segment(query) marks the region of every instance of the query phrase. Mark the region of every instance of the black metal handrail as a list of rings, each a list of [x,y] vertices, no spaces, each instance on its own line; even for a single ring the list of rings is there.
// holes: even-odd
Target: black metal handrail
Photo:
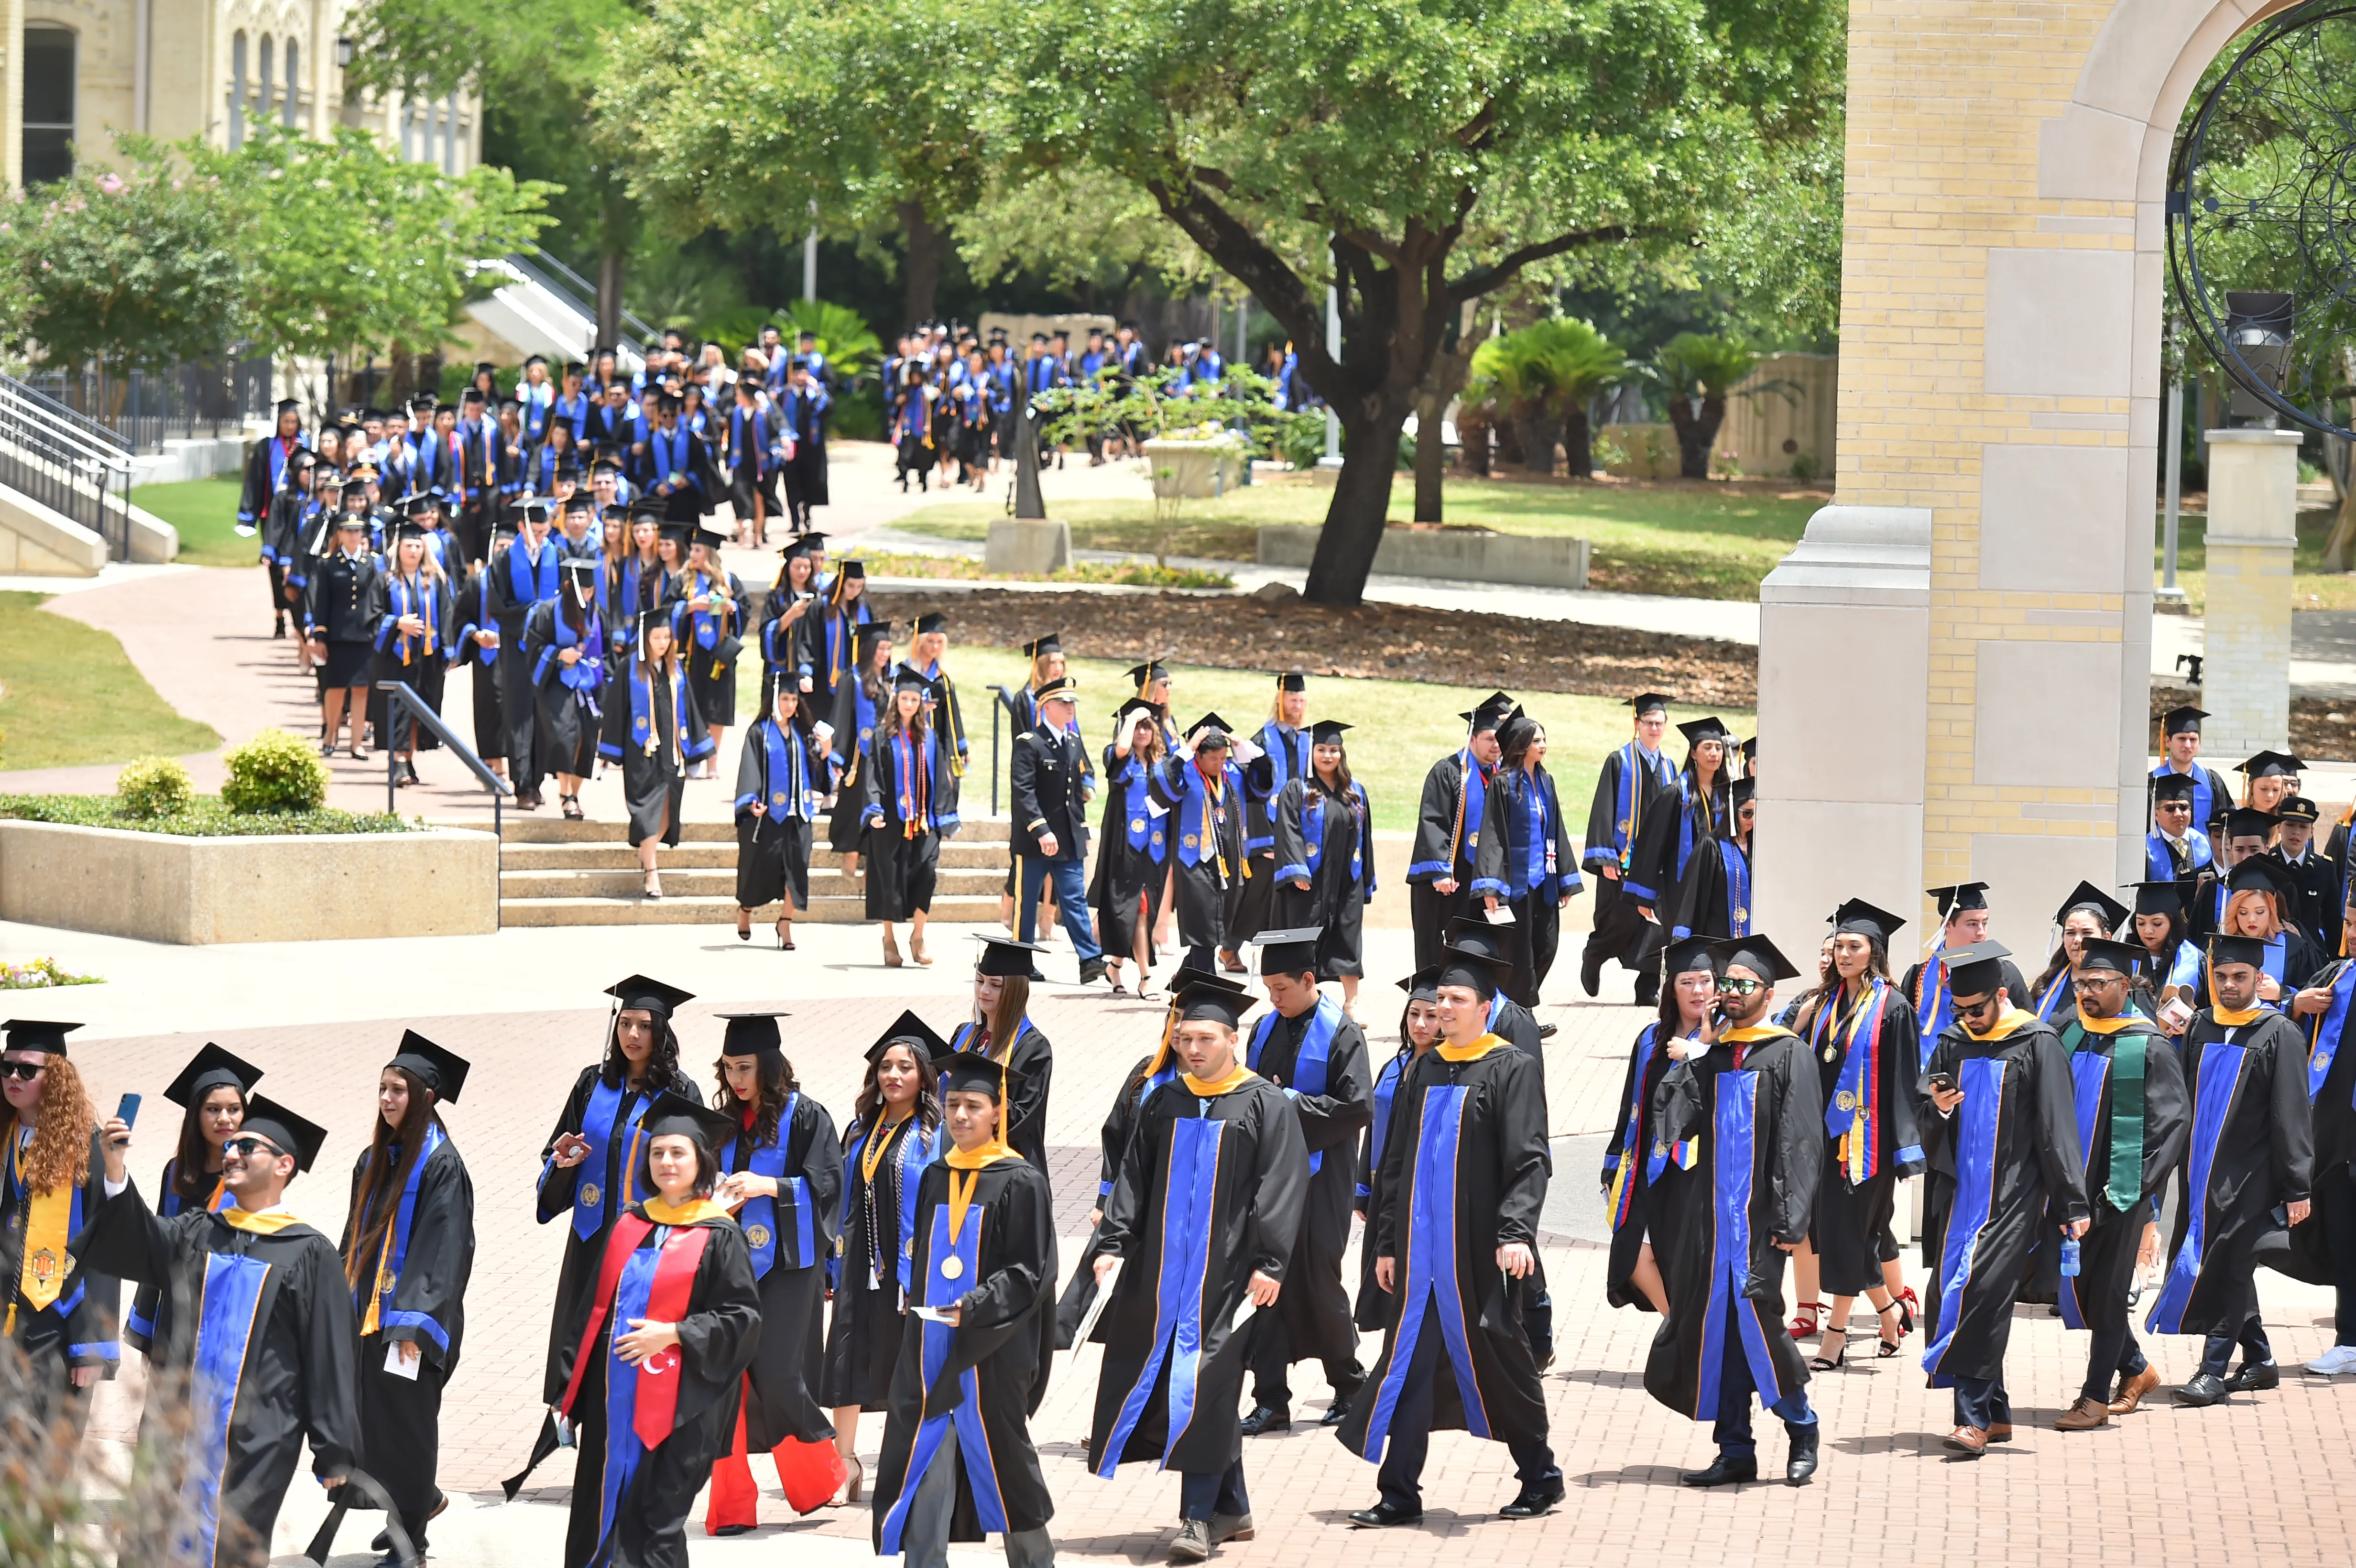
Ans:
[[[387,729],[392,738],[400,736],[404,707],[472,772],[492,796],[495,836],[503,837],[503,799],[515,794],[511,784],[490,769],[444,723],[441,718],[404,680],[390,679],[376,681],[376,689],[387,693]],[[388,763],[388,814],[398,815],[397,789],[402,767],[398,746],[386,746]]]
[[[48,368],[29,378],[31,389],[87,427],[104,430],[135,452],[160,453],[168,440],[241,435],[248,420],[267,420],[272,410],[273,369],[270,357],[231,354],[221,361],[182,364],[153,370],[135,369],[121,376],[95,364],[74,369]]]
[[[991,814],[994,817],[999,812],[998,792],[1001,774],[999,765],[999,713],[1003,709],[1011,731],[1019,719],[1012,706],[1012,694],[1004,686],[991,684],[987,688],[996,694],[991,707],[992,720],[991,785]]]
[[[54,402],[17,379],[0,374],[0,483],[102,537],[112,560],[130,558],[129,505],[133,464],[127,448],[109,431],[86,429],[83,423],[61,419]]]
[[[597,319],[595,286],[544,249],[529,257],[511,253],[504,259],[518,271],[570,303],[594,322]],[[638,343],[659,336],[659,331],[625,308],[618,313],[621,325],[636,335]]]

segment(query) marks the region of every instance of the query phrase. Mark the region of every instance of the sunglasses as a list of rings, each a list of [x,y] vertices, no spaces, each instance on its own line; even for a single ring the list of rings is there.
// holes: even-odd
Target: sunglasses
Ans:
[[[0,1062],[0,1076],[8,1076],[28,1082],[37,1078],[45,1071],[45,1062],[21,1061]]]
[[[1719,993],[1739,996],[1750,996],[1764,988],[1765,982],[1753,978],[1738,978],[1728,976],[1719,978],[1717,983],[1717,988]]]
[[[265,1153],[274,1158],[284,1153],[263,1138],[251,1135],[233,1137],[224,1141],[221,1147],[224,1154],[242,1157],[251,1157],[259,1153]]]
[[[1997,997],[1992,994],[1974,1002],[1954,1001],[1954,1011],[1961,1016],[1976,1016],[1992,1010],[1996,1005]]]

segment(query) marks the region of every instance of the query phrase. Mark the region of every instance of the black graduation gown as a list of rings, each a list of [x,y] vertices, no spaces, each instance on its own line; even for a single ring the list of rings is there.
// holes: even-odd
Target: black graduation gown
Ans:
[[[1633,1273],[1651,1230],[1655,1191],[1685,1175],[1663,1148],[1656,1157],[1652,1104],[1660,1082],[1673,1064],[1664,1044],[1670,1031],[1656,1019],[1642,1029],[1630,1051],[1610,1141],[1604,1153],[1601,1176],[1612,1231],[1606,1275],[1606,1302],[1614,1308],[1633,1306],[1650,1312],[1653,1304],[1633,1283]]]
[[[1547,1181],[1547,1108],[1540,1068],[1526,1053],[1499,1041],[1475,1059],[1450,1061],[1444,1045],[1417,1058],[1403,1071],[1366,1243],[1380,1256],[1395,1259],[1395,1275],[1383,1351],[1337,1435],[1344,1445],[1371,1462],[1379,1461],[1419,1334],[1439,1328],[1448,1342],[1433,1366],[1432,1430],[1463,1429],[1475,1437],[1519,1445],[1545,1442],[1548,1424],[1539,1371],[1525,1323],[1526,1297],[1539,1286],[1537,1274],[1517,1280],[1500,1273],[1495,1249],[1515,1242],[1534,1248]]]
[[[1651,907],[1659,917],[1662,901],[1675,898],[1675,889],[1654,886],[1645,850],[1651,825],[1663,816],[1674,819],[1681,802],[1667,788],[1669,766],[1657,753],[1646,768],[1658,770],[1649,778],[1624,779],[1633,757],[1641,754],[1632,742],[1614,750],[1602,763],[1590,805],[1582,865],[1593,869],[1609,863],[1621,870],[1618,880],[1597,873],[1595,921],[1588,946],[1636,969],[1660,928],[1642,916],[1641,908]],[[1626,816],[1622,811],[1623,781],[1632,804]]]
[[[514,663],[520,675],[521,697],[503,692],[509,721],[511,773],[521,789],[532,780],[563,773],[584,778],[594,775],[600,721],[596,703],[611,701],[616,694],[611,679],[612,659],[599,649],[601,623],[594,617],[586,621],[587,640],[579,644],[582,664],[597,661],[597,677],[584,691],[566,683],[557,647],[560,602],[546,602],[528,612]],[[535,737],[532,767],[528,774],[516,772],[517,751],[528,732]],[[507,667],[509,650],[503,648],[500,666]],[[510,670],[505,678],[514,682],[519,678]]]
[[[1925,1065],[1918,1115],[1933,1178],[1926,1198],[1926,1227],[1933,1262],[1923,1298],[1927,1349],[1922,1361],[1935,1387],[1948,1387],[1957,1376],[2000,1381],[2012,1316],[2032,1251],[2052,1221],[2063,1224],[2088,1214],[2074,1117],[2072,1080],[2067,1055],[2051,1027],[2016,1008],[2005,1015],[1988,1038],[1976,1038],[1957,1023],[1941,1033]],[[1928,1078],[1944,1073],[1965,1095],[1952,1115],[1942,1116],[1930,1103]]]
[[[2254,1020],[2237,1027],[2219,1019],[2213,1008],[2201,1009],[2188,1027],[2181,1056],[2193,1114],[2169,1267],[2147,1322],[2154,1333],[2238,1334],[2257,1307],[2253,1271],[2259,1243],[2279,1229],[2272,1211],[2311,1195],[2315,1127],[2308,1095],[2306,1040],[2288,1019],[2262,1006]]]
[[[942,1275],[938,1264],[953,1254],[948,1232],[950,1166],[937,1161],[923,1171],[916,1207],[911,1277],[928,1307],[961,1306],[961,1321],[955,1328],[907,1313],[893,1384],[873,1504],[873,1538],[880,1553],[905,1514],[902,1493],[912,1493],[945,1428],[955,1425],[958,1445],[957,1491],[949,1540],[973,1542],[991,1533],[1043,1529],[1055,1511],[1027,1426],[1043,1342],[1034,1322],[1050,1312],[1054,1276],[1052,1209],[1044,1175],[1024,1159],[1001,1157],[980,1170],[954,1248],[960,1266],[954,1279]]]
[[[2356,1011],[2356,965],[2337,959],[2311,979],[2309,984],[2333,992],[2332,1005],[2324,1014],[2304,1020],[2308,1049],[2304,1076],[2309,1103],[2313,1142],[2312,1178],[2315,1209],[2308,1218],[2281,1237],[2270,1236],[2260,1244],[2259,1263],[2308,1283],[2330,1284],[2334,1279],[2327,1219],[2322,1211],[2327,1204],[2347,1201],[2338,1178],[2356,1155],[2356,1050],[2346,1049],[2349,1019]]]
[[[1314,1359],[1332,1363],[1355,1363],[1357,1341],[1350,1298],[1342,1283],[1342,1260],[1347,1247],[1356,1185],[1355,1152],[1371,1118],[1373,1076],[1363,1030],[1329,1000],[1320,1003],[1338,1015],[1328,1045],[1323,1094],[1287,1093],[1312,1166],[1302,1201],[1300,1232],[1273,1319],[1280,1327],[1289,1362]],[[1295,1019],[1268,1012],[1269,1034],[1251,1070],[1280,1091],[1294,1087],[1301,1046],[1317,1013],[1314,1008]],[[1265,1331],[1255,1324],[1253,1360],[1262,1361],[1257,1337]],[[1246,1051],[1258,1033],[1257,1023],[1245,1035]]]
[[[792,1266],[783,1234],[766,1238],[777,1250],[766,1273],[757,1275],[761,1325],[755,1355],[749,1369],[744,1410],[747,1453],[774,1449],[788,1437],[810,1444],[833,1438],[834,1429],[819,1397],[824,1348],[825,1263],[834,1255],[841,1223],[844,1158],[830,1115],[819,1102],[804,1092],[795,1099],[791,1124],[784,1137],[786,1178],[807,1180],[813,1250],[807,1265]],[[729,1173],[751,1169],[749,1137],[738,1137],[722,1163]],[[798,1222],[782,1195],[774,1203],[777,1230]],[[741,1224],[755,1225],[748,1208],[737,1215]],[[760,1241],[747,1229],[747,1243]]]
[[[1025,1019],[1018,1029],[1012,1051],[1001,1051],[994,1046],[987,1052],[1023,1075],[1023,1082],[1012,1093],[1002,1140],[1037,1171],[1043,1183],[1050,1183],[1046,1157],[1045,1128],[1053,1059],[1049,1040]],[[1036,1382],[1030,1407],[1034,1413],[1044,1394],[1051,1368],[1055,1332],[1055,1313],[1048,1309],[1036,1320],[1043,1345],[1035,1367]],[[979,1026],[969,1022],[959,1026],[950,1037],[953,1051],[976,1049],[970,1042]],[[1048,1291],[1058,1273],[1057,1241],[1051,1224],[1046,1240]]]
[[[83,1241],[89,1267],[166,1290],[180,1306],[157,1364],[168,1377],[196,1377],[198,1388],[232,1384],[235,1403],[208,1441],[182,1432],[165,1401],[152,1399],[142,1419],[143,1438],[196,1463],[183,1477],[183,1497],[203,1496],[208,1471],[217,1485],[219,1530],[208,1541],[200,1526],[197,1562],[220,1568],[267,1562],[272,1531],[306,1439],[316,1476],[344,1475],[359,1465],[363,1437],[357,1406],[356,1323],[340,1259],[324,1234],[296,1221],[270,1234],[239,1229],[213,1211],[191,1211],[166,1221],[151,1212],[132,1184],[100,1206]]]
[[[577,1206],[615,1213],[632,1177],[626,1164],[631,1139],[613,1136],[614,1127],[587,1128],[584,1125],[594,1093],[605,1074],[602,1064],[583,1068],[542,1152],[543,1170],[537,1184],[537,1221],[543,1224],[561,1217],[571,1221]],[[562,1400],[572,1373],[573,1353],[584,1327],[611,1219],[605,1219],[584,1237],[576,1225],[569,1230],[552,1307],[550,1340],[543,1383],[543,1403],[552,1405]],[[614,1083],[621,1092],[615,1125],[618,1127],[667,1088],[701,1104],[700,1088],[683,1074],[675,1074],[670,1083],[632,1091],[616,1072]],[[558,1136],[568,1133],[587,1136],[595,1146],[587,1158],[571,1168],[559,1168],[551,1157]],[[597,1188],[594,1198],[584,1189],[584,1181]]]
[[[144,1353],[169,1341],[173,1302],[170,1294],[155,1285],[142,1285],[136,1289],[130,1315],[123,1324],[123,1338]],[[173,1186],[177,1162],[177,1157],[166,1161],[158,1179],[155,1209],[159,1218],[168,1220],[208,1204],[208,1194],[218,1194],[220,1189],[219,1174],[214,1174],[207,1193],[196,1199],[183,1199]],[[102,1169],[102,1160],[94,1162],[94,1168]],[[0,1260],[0,1270],[5,1270],[5,1262]],[[0,1272],[0,1278],[9,1277],[5,1272]]]
[[[1141,912],[1148,939],[1144,962],[1154,961],[1150,933],[1158,920],[1167,872],[1172,817],[1146,810],[1148,765],[1133,755],[1121,757],[1109,743],[1104,750],[1105,796],[1099,826],[1099,848],[1087,900],[1096,913],[1098,935],[1107,957],[1127,959],[1134,954]]]
[[[1806,1036],[1820,1074],[1820,1098],[1828,1114],[1826,1147],[1810,1240],[1817,1255],[1822,1294],[1854,1296],[1883,1284],[1882,1247],[1892,1220],[1898,1179],[1919,1174],[1925,1167],[1913,1100],[1919,1079],[1919,1032],[1912,1008],[1897,986],[1883,987],[1878,1035],[1870,1019],[1847,1019],[1838,990],[1822,999]],[[1855,1162],[1843,1159],[1841,1144],[1859,1110],[1870,1115],[1872,1127],[1856,1130],[1859,1146]],[[1841,1086],[1852,1058],[1857,1058],[1860,1095]],[[1867,1100],[1864,1105],[1842,1105],[1844,1093]],[[1829,1131],[1837,1119],[1844,1133]]]
[[[541,569],[552,560],[562,560],[562,552],[552,540],[543,545],[540,560],[509,559],[523,548],[519,541],[494,554],[484,569],[489,575],[488,603],[502,645],[493,667],[498,674],[511,775],[519,789],[535,787],[539,780],[559,771],[576,771],[562,764],[578,753],[576,721],[549,713],[552,694],[562,696],[569,709],[572,697],[551,669],[543,679],[538,667],[541,651],[554,640],[552,619],[558,599],[538,597],[543,586]],[[544,634],[539,647],[529,646],[534,628]],[[558,593],[564,592],[561,571],[552,577]],[[584,648],[584,657],[602,650]]]
[[[1240,773],[1230,763],[1223,772],[1221,800],[1214,806],[1193,759],[1174,753],[1154,769],[1148,779],[1151,797],[1172,813],[1166,830],[1179,838],[1173,880],[1180,946],[1233,950],[1227,934],[1227,903],[1243,872],[1243,819],[1245,812]],[[1206,845],[1187,844],[1187,795],[1201,791],[1203,830],[1194,836],[1215,840]],[[1194,770],[1198,776],[1188,780],[1186,770]]]
[[[879,692],[868,693],[862,679],[847,678],[837,684],[828,708],[833,731],[832,756],[841,766],[833,789],[835,802],[827,819],[827,843],[838,854],[862,853],[866,849],[866,781],[874,765],[871,749],[894,697],[887,680]]]
[[[1371,1119],[1358,1151],[1355,1208],[1362,1222],[1358,1285],[1354,1306],[1353,1324],[1361,1331],[1378,1332],[1387,1326],[1390,1310],[1390,1294],[1381,1289],[1375,1276],[1376,1250],[1365,1243],[1370,1234],[1371,1216],[1377,1206],[1383,1153],[1398,1126],[1398,1088],[1413,1053],[1411,1048],[1405,1047],[1375,1071]]]
[[[1120,1165],[1145,1100],[1162,1083],[1172,1080],[1178,1068],[1168,1064],[1152,1083],[1146,1080],[1152,1057],[1141,1059],[1127,1074],[1100,1126],[1099,1178],[1094,1207],[1101,1214],[1118,1179]],[[1068,1349],[1096,1295],[1092,1264],[1099,1253],[1100,1221],[1091,1234],[1057,1304],[1055,1349]],[[1100,1317],[1092,1336],[1094,1342],[1104,1342],[1105,1320]]]
[[[1183,1474],[1218,1474],[1240,1456],[1239,1405],[1246,1366],[1244,1343],[1232,1329],[1255,1271],[1293,1286],[1289,1264],[1296,1248],[1311,1177],[1299,1122],[1278,1086],[1248,1073],[1226,1093],[1203,1097],[1182,1076],[1153,1091],[1141,1108],[1096,1240],[1100,1250],[1125,1260],[1101,1327],[1105,1351],[1087,1456],[1091,1472],[1107,1478],[1122,1461],[1156,1462]],[[1178,1355],[1182,1335],[1192,1343],[1192,1358]],[[1173,1409],[1184,1424],[1171,1431]]]
[[[11,1183],[0,1173],[0,1314],[13,1313],[15,1347],[28,1358],[32,1380],[44,1396],[64,1400],[70,1367],[95,1366],[110,1378],[121,1359],[117,1325],[121,1292],[118,1279],[91,1259],[83,1236],[74,1233],[74,1214],[68,1212],[63,1258],[51,1260],[51,1265],[63,1271],[57,1297],[49,1306],[36,1311],[22,1291],[30,1193],[11,1193]],[[84,1232],[103,1201],[103,1144],[95,1131],[90,1142],[89,1172],[75,1200]],[[20,1135],[15,1120],[0,1115],[0,1162],[6,1159],[5,1147]],[[58,1413],[52,1410],[41,1417],[45,1423]],[[42,1264],[37,1250],[36,1273]]]
[[[1805,1385],[1809,1378],[1802,1350],[1783,1322],[1784,1253],[1774,1242],[1796,1243],[1808,1232],[1826,1147],[1820,1083],[1802,1041],[1776,1026],[1753,1026],[1738,1071],[1733,1040],[1725,1037],[1701,1056],[1671,1066],[1653,1096],[1653,1136],[1658,1144],[1694,1139],[1696,1165],[1654,1189],[1650,1212],[1653,1243],[1672,1309],[1657,1328],[1644,1371],[1644,1388],[1655,1400],[1697,1422],[1716,1420],[1729,1334],[1737,1336],[1762,1403],[1773,1403]],[[1720,1211],[1742,1217],[1740,1231],[1719,1225]]]
[[[901,743],[879,724],[861,767],[856,808],[867,825],[863,840],[869,859],[864,882],[866,919],[883,921],[905,921],[918,912],[928,912],[935,895],[941,842],[958,827],[953,811],[944,804],[941,790],[948,776],[946,751],[929,732],[907,737],[912,752],[919,741],[930,765],[910,767],[911,773],[922,773],[922,803],[914,822],[904,822],[902,812]]]
[[[826,765],[809,735],[790,720],[785,727],[785,773],[790,773],[798,762],[801,789],[798,792],[789,778],[772,778],[769,739],[777,727],[776,720],[765,718],[745,728],[735,784],[736,901],[739,909],[756,909],[791,895],[793,913],[808,910],[815,792],[822,794],[827,776]],[[766,809],[756,816],[749,807],[758,801]]]
[[[2190,1106],[2182,1064],[2174,1046],[2147,1020],[2129,1013],[2125,1028],[2109,1033],[2092,1031],[2075,1016],[2065,1021],[2060,1039],[2072,1072],[2076,1143],[2083,1167],[2092,1223],[2080,1246],[2080,1271],[2074,1281],[2039,1266],[2020,1295],[2023,1301],[2060,1303],[2067,1325],[2106,1333],[2129,1328],[2127,1297],[2146,1223],[2152,1220],[2160,1188],[2181,1160],[2190,1129]],[[2108,1192],[2115,1113],[2124,1094],[2126,1105],[2140,1108],[2141,1161],[2124,1208]],[[2120,1063],[2130,1037],[2142,1042],[2141,1072],[2132,1076]],[[2049,1220],[2038,1250],[2058,1259],[2063,1232]]]
[[[1270,929],[1321,928],[1316,948],[1317,973],[1321,979],[1363,976],[1363,919],[1375,890],[1375,863],[1370,805],[1363,787],[1352,781],[1353,804],[1345,804],[1318,789],[1315,812],[1320,838],[1313,865],[1305,830],[1312,815],[1310,780],[1289,780],[1269,805],[1275,885]],[[1311,883],[1305,891],[1292,885],[1302,879]],[[1268,868],[1256,863],[1254,875]]]
[[[1448,921],[1479,909],[1485,895],[1505,901],[1508,892],[1504,880],[1505,846],[1505,795],[1498,775],[1491,770],[1476,822],[1459,820],[1471,808],[1464,791],[1464,768],[1470,751],[1461,750],[1437,760],[1427,773],[1420,795],[1417,828],[1407,875],[1418,969],[1438,964]],[[1440,894],[1431,884],[1452,877],[1457,883],[1454,893]]]
[[[457,634],[455,645],[459,665],[469,673],[476,752],[483,760],[508,758],[510,748],[510,734],[506,717],[502,648],[485,650],[479,638],[483,633],[498,635],[498,623],[490,595],[495,560],[475,563],[456,592]],[[520,661],[520,648],[505,656],[508,663]]]
[[[742,582],[732,571],[710,576],[712,585],[724,584],[728,596],[725,605],[716,603],[701,617],[689,608],[685,592],[691,579],[668,580],[677,600],[673,613],[674,635],[682,651],[681,661],[705,723],[725,728],[735,724],[737,670],[743,650],[742,606],[745,599]],[[707,634],[712,645],[703,645]]]
[[[844,1143],[844,1190],[836,1261],[830,1269],[835,1295],[824,1352],[823,1402],[829,1410],[854,1404],[868,1412],[886,1409],[904,1337],[904,1276],[913,1282],[910,1243],[916,1188],[944,1137],[937,1126],[925,1129],[913,1115],[890,1130],[871,1184],[864,1172],[865,1130],[854,1120]]]
[[[603,692],[599,755],[620,763],[629,819],[626,837],[632,848],[659,834],[666,847],[680,843],[686,766],[709,755],[713,748],[691,686],[658,670],[648,677],[648,712],[653,730],[651,752],[644,741],[633,741],[632,685],[640,667],[635,658],[610,675]]]
[[[680,1338],[676,1406],[670,1435],[641,1455],[606,1523],[604,1492],[609,1456],[608,1381],[616,1360],[610,1345],[616,1332],[629,1332],[608,1300],[593,1345],[573,1347],[588,1361],[570,1413],[576,1435],[576,1459],[564,1558],[565,1568],[583,1568],[594,1559],[613,1568],[688,1568],[685,1526],[696,1498],[711,1477],[712,1467],[732,1448],[743,1375],[755,1356],[762,1328],[759,1295],[744,1233],[732,1219],[722,1216],[668,1232],[659,1225],[646,1233],[636,1251],[652,1249],[697,1228],[709,1232],[690,1288],[687,1314],[675,1320]]]
[[[1749,847],[1722,838],[1711,838],[1697,846],[1687,864],[1685,875],[1674,897],[1674,913],[1663,910],[1675,939],[1693,934],[1721,937],[1750,933],[1755,899],[1755,870]]]

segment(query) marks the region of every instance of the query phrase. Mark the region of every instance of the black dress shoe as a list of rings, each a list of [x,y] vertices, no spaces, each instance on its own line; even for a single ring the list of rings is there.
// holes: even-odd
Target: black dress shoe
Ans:
[[[1758,1473],[1755,1456],[1734,1456],[1721,1452],[1706,1469],[1696,1472],[1687,1472],[1680,1478],[1685,1485],[1697,1488],[1708,1488],[1757,1480]]]
[[[1590,948],[1583,952],[1580,970],[1580,978],[1582,988],[1590,998],[1596,997],[1599,993],[1602,959],[1601,954]]]
[[[1557,1481],[1526,1484],[1514,1499],[1500,1509],[1501,1517],[1515,1520],[1537,1518],[1549,1512],[1566,1496],[1563,1483]]]
[[[1079,983],[1084,986],[1089,985],[1104,978],[1108,971],[1106,964],[1100,959],[1092,959],[1083,963],[1080,967]]]
[[[1804,1427],[1790,1429],[1790,1445],[1786,1471],[1787,1483],[1794,1486],[1805,1485],[1818,1467],[1820,1430],[1817,1424],[1812,1424]]]
[[[2224,1382],[2223,1386],[2230,1392],[2273,1390],[2280,1387],[2279,1365],[2273,1361],[2253,1364],[2245,1360]]]
[[[1541,1040],[1554,1038],[1558,1031],[1558,1025],[1551,1022],[1539,1024],[1537,1032]]]
[[[1348,1515],[1349,1522],[1359,1528],[1389,1528],[1420,1524],[1425,1517],[1419,1508],[1400,1508],[1385,1499],[1369,1509],[1354,1511]]]
[[[1240,1423],[1241,1434],[1246,1436],[1255,1436],[1271,1433],[1290,1432],[1291,1424],[1288,1409],[1258,1404]]]
[[[2177,1403],[2194,1407],[2208,1407],[2222,1402],[2229,1392],[2226,1383],[2215,1375],[2203,1371],[2172,1392]]]
[[[1319,1418],[1319,1426],[1327,1428],[1337,1427],[1347,1419],[1350,1410],[1351,1401],[1347,1398],[1336,1396]]]

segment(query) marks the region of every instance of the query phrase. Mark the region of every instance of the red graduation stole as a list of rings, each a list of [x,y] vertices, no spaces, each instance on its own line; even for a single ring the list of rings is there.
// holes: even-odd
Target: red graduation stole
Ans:
[[[600,1271],[597,1296],[575,1358],[575,1364],[560,1408],[568,1416],[577,1396],[592,1348],[596,1344],[616,1296],[623,1265],[655,1225],[638,1214],[625,1214],[616,1222]],[[648,1314],[652,1320],[675,1323],[686,1314],[695,1274],[708,1241],[709,1228],[701,1225],[683,1228],[663,1244],[649,1297]],[[670,1436],[675,1421],[681,1361],[680,1346],[672,1346],[650,1358],[637,1369],[642,1380],[634,1404],[633,1430],[649,1449]]]

